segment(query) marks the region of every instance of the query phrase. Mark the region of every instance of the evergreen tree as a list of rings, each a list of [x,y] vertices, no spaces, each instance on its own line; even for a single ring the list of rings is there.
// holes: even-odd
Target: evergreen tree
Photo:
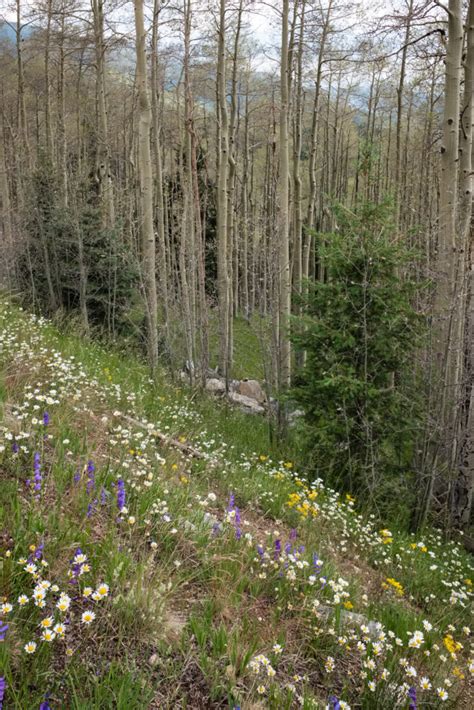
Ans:
[[[293,397],[305,412],[303,428],[305,444],[311,453],[310,460],[315,475],[320,475],[351,492],[362,493],[371,501],[383,499],[388,489],[393,493],[396,486],[405,486],[420,414],[413,371],[413,352],[420,340],[421,318],[412,305],[417,284],[403,273],[405,263],[414,256],[395,241],[390,207],[387,203],[379,205],[361,204],[355,213],[341,207],[334,208],[338,229],[334,234],[319,235],[318,251],[324,264],[325,281],[308,282],[301,302],[303,315],[294,317],[292,339],[296,350],[306,352],[305,364],[296,376]]]

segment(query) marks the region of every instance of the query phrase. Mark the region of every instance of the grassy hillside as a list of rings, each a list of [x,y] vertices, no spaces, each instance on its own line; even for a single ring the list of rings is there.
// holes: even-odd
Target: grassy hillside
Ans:
[[[471,623],[474,571],[473,560],[455,543],[444,543],[435,531],[419,539],[385,529],[357,513],[358,502],[299,475],[290,456],[281,461],[268,447],[265,421],[229,409],[214,400],[194,397],[163,380],[152,382],[141,364],[70,336],[4,302],[0,306],[1,424],[0,591],[0,695],[5,709],[56,708],[74,709],[213,708],[468,708],[474,705],[471,683],[474,669]]]

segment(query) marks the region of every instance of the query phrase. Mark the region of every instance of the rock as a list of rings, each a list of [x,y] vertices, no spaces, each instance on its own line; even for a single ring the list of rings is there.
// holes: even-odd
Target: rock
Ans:
[[[243,395],[236,392],[230,392],[228,396],[230,402],[239,406],[243,410],[253,414],[265,414],[265,408],[261,405],[254,399]]]
[[[213,394],[223,394],[225,391],[225,382],[222,380],[215,377],[206,381],[206,390]]]
[[[260,384],[257,380],[242,380],[239,384],[237,390],[238,394],[254,400],[258,403],[262,405],[266,403],[266,395]]]

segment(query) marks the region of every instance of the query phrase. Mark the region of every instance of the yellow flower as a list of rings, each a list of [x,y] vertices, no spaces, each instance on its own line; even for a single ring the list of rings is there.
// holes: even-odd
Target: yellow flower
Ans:
[[[301,500],[301,496],[297,493],[291,493],[287,502],[287,506],[291,508],[295,506]]]
[[[443,642],[445,647],[450,654],[454,654],[463,648],[462,644],[454,640],[451,634],[448,634],[444,637]]]
[[[268,458],[268,456],[262,454],[262,455],[259,456],[259,459],[261,462],[265,462]]]
[[[353,609],[353,605],[351,601],[349,600],[348,600],[344,602],[343,606],[348,610],[349,610]]]
[[[293,467],[293,463],[289,461],[290,462],[285,462],[284,464],[285,468],[290,469],[294,468]]]
[[[383,584],[382,586],[387,589],[389,584],[393,589],[394,589],[398,596],[403,596],[404,592],[403,586],[402,586],[400,582],[399,582],[393,578],[386,578],[386,583],[388,584]]]
[[[40,625],[41,627],[46,629],[50,628],[53,624],[54,620],[53,621],[53,617],[49,616],[51,617],[47,617],[41,620]]]

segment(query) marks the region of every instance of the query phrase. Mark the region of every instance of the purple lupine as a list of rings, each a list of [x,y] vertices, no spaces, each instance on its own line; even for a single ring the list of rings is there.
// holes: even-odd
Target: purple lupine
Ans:
[[[81,477],[81,472],[79,467],[76,471],[76,472],[74,475],[74,479],[73,479],[75,483],[79,482],[79,481]]]
[[[0,624],[0,642],[2,642],[5,640],[6,632],[8,631],[9,625],[7,624]]]
[[[50,423],[50,416],[48,412],[46,410],[43,414],[43,424],[46,428]]]
[[[232,511],[234,509],[235,505],[235,494],[233,493],[231,493],[229,498],[229,502],[228,511]]]
[[[40,710],[51,710],[51,706],[49,704],[49,700],[50,692],[46,693],[44,697],[44,701],[40,704],[39,709]]]
[[[87,494],[90,495],[92,491],[95,486],[95,467],[93,462],[90,459],[87,464],[87,474],[88,478],[86,488]]]
[[[258,553],[262,562],[263,562],[264,556],[264,550],[262,546],[260,545],[258,545],[256,549],[257,549],[257,553]]]
[[[410,687],[408,694],[410,701],[409,710],[417,710],[417,697],[416,688],[414,687]]]
[[[290,543],[286,543],[285,548],[285,552],[288,556],[292,551],[292,545]]]
[[[34,484],[34,490],[39,494],[41,490],[42,477],[41,472],[40,456],[39,452],[35,452],[34,457],[34,478],[33,476]]]
[[[0,677],[0,710],[2,710],[3,706],[3,702],[6,688],[6,681],[4,677],[2,677],[4,676]]]
[[[278,540],[275,540],[275,559],[278,560],[280,556],[281,552],[281,543],[280,539],[276,539]]]
[[[19,452],[19,446],[17,442],[15,440],[12,445],[12,451],[15,455],[16,454]]]
[[[339,699],[335,696],[330,696],[329,698],[329,702],[332,703],[333,708],[331,709],[334,710],[340,710],[341,706],[340,705]]]
[[[105,505],[107,501],[106,492],[104,488],[104,487],[101,488],[100,497],[100,501],[101,505]]]
[[[117,484],[117,506],[120,512],[125,506],[126,498],[125,488],[125,484],[123,479],[118,479]]]
[[[235,507],[235,530],[236,540],[240,540],[242,535],[241,524],[241,519],[240,512],[238,507]]]
[[[290,540],[295,541],[297,538],[297,530],[294,528],[292,528],[290,532]]]
[[[91,516],[95,511],[97,506],[98,500],[96,499],[88,504],[87,515],[87,517],[91,517]]]

